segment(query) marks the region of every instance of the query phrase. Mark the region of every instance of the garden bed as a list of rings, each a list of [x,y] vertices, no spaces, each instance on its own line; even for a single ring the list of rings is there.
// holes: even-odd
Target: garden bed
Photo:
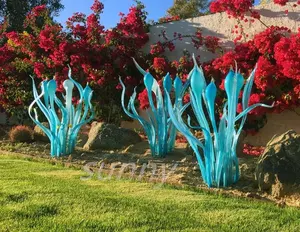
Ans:
[[[245,156],[239,157],[241,176],[239,181],[234,185],[228,188],[219,189],[215,188],[208,189],[201,179],[200,172],[195,157],[191,155],[186,155],[186,143],[177,143],[174,151],[165,158],[152,158],[146,141],[128,147],[122,150],[115,150],[105,151],[101,150],[89,151],[77,148],[75,153],[69,156],[58,158],[52,158],[49,156],[50,150],[50,144],[34,142],[30,144],[22,143],[12,143],[6,139],[0,142],[0,153],[25,157],[34,160],[50,162],[56,164],[83,169],[87,172],[87,177],[93,174],[102,178],[119,177],[131,178],[137,181],[145,181],[161,183],[167,183],[179,186],[188,186],[194,188],[199,188],[220,193],[258,199],[273,202],[280,205],[288,205],[300,207],[300,186],[292,186],[291,190],[283,198],[277,198],[265,192],[259,192],[254,175],[256,165],[258,158],[251,156]]]

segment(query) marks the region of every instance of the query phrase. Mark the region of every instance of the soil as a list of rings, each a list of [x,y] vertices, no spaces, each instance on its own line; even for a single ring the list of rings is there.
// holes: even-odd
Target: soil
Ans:
[[[28,144],[22,144],[20,143],[14,144],[4,139],[0,141],[0,154],[8,154],[16,156],[20,156],[35,160],[49,161],[54,164],[59,163],[69,167],[83,168],[87,167],[96,174],[101,170],[102,173],[111,174],[116,177],[120,176],[133,179],[159,183],[166,183],[179,186],[195,188],[199,188],[203,190],[243,197],[256,199],[273,202],[279,206],[283,206],[287,205],[291,206],[300,207],[300,186],[292,186],[292,191],[288,191],[283,197],[273,197],[270,193],[258,191],[257,184],[255,180],[254,174],[258,158],[246,155],[239,157],[239,163],[241,175],[239,181],[231,187],[218,189],[216,188],[209,188],[203,183],[197,163],[196,157],[186,154],[186,143],[177,143],[175,150],[164,158],[152,158],[148,143],[144,141],[135,145],[131,145],[125,149],[121,150],[102,151],[104,150],[87,151],[77,147],[74,154],[60,158],[50,158],[50,144],[36,142]]]

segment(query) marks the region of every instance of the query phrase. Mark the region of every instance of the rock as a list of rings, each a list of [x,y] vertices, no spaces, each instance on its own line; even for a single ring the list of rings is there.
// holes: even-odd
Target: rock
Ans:
[[[183,158],[180,162],[184,163],[188,161],[187,160],[186,158]]]
[[[200,171],[199,165],[198,164],[193,167],[193,171]]]
[[[86,134],[80,133],[80,131],[77,137],[77,141],[76,146],[81,147],[83,147],[86,143],[88,139],[88,135]]]
[[[103,165],[105,165],[109,163],[109,160],[107,158],[103,158],[105,159],[100,160],[97,165],[98,165],[100,168],[103,162]]]
[[[144,156],[152,156],[151,149],[146,149],[143,155]]]
[[[142,141],[139,135],[135,132],[129,129],[122,128],[118,128],[116,125],[103,123],[99,122],[93,122],[88,136],[88,140],[84,146],[84,149],[88,150],[101,149],[111,150],[115,149],[119,149],[123,148],[132,144],[135,144]]]
[[[49,143],[50,141],[48,137],[38,125],[37,124],[34,128],[34,140],[36,141],[47,142]],[[48,128],[49,128],[49,123],[47,122],[42,122],[42,125]]]
[[[121,168],[122,164],[121,162],[115,162],[110,164],[112,165],[109,167],[114,168]]]
[[[258,194],[250,192],[247,192],[245,196],[249,198],[260,199],[262,198],[258,195]]]
[[[276,190],[276,187],[285,188],[281,186],[297,183],[295,184],[300,183],[300,135],[293,131],[294,130],[290,130],[285,133],[272,139],[267,145],[263,153],[259,159],[256,169],[255,174],[256,179],[260,190],[269,190],[273,187],[274,195],[278,196],[282,196],[282,190]]]
[[[279,198],[284,196],[286,192],[284,191],[286,190],[284,185],[280,182],[277,175],[275,175],[275,184],[272,185],[271,189],[271,193],[273,197]]]
[[[130,145],[121,152],[126,153],[127,153],[131,151],[134,147],[134,145],[132,144]]]
[[[187,162],[191,162],[193,160],[193,156],[191,155],[187,155],[185,158]]]
[[[84,125],[80,130],[77,137],[77,141],[76,146],[81,147],[83,147],[86,143],[88,139],[89,129],[90,131],[90,126],[88,125]]]
[[[147,141],[144,141],[137,143],[133,145],[134,144],[130,145],[123,150],[122,153],[128,153],[141,154],[145,154],[149,148],[149,143]],[[151,154],[151,151],[150,152]]]
[[[99,122],[94,122],[91,124],[91,128],[88,135],[88,140],[84,146],[83,148],[87,150],[90,150],[95,149],[94,147],[98,146],[95,144],[96,142],[99,138],[99,133],[102,127],[103,123]]]
[[[147,159],[139,158],[138,160],[137,158],[136,164],[141,165],[145,164],[148,165],[148,160]]]
[[[50,143],[47,144],[43,147],[46,149],[50,149],[51,148]]]
[[[72,162],[73,157],[71,156],[73,155],[69,155],[67,161],[68,162]]]
[[[276,206],[282,208],[285,207],[287,205],[285,200],[284,199],[280,199],[282,200],[278,201],[276,205],[278,205]]]
[[[191,162],[193,158],[193,156],[189,155],[187,155],[187,156],[180,161],[180,162],[184,163],[189,162]]]

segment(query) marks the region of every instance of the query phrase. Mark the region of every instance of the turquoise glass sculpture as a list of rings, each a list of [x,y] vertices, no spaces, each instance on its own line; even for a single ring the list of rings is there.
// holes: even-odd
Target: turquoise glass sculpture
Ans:
[[[134,59],[134,62],[139,71],[144,75],[144,84],[147,91],[149,102],[150,107],[146,111],[149,120],[147,120],[139,115],[135,107],[135,101],[137,93],[135,88],[127,106],[125,106],[125,96],[126,88],[120,77],[120,82],[122,86],[122,92],[121,101],[123,109],[126,114],[133,119],[138,120],[144,129],[146,135],[150,146],[151,153],[153,157],[165,157],[168,153],[174,149],[176,134],[177,131],[172,122],[169,116],[166,103],[165,93],[162,92],[158,83],[152,75],[144,70],[139,66]],[[175,86],[181,86],[181,88],[176,88],[181,91],[175,91],[175,102],[172,107],[177,108],[181,103],[184,91],[188,86],[188,80],[183,87],[182,83],[179,77],[176,77],[174,83]],[[168,73],[163,79],[163,83],[164,91],[170,93],[172,89],[172,82],[171,78]]]
[[[33,91],[34,101],[29,105],[28,111],[30,118],[40,127],[50,140],[51,146],[51,155],[52,157],[71,154],[74,151],[77,140],[77,136],[80,129],[83,125],[90,122],[94,117],[94,111],[91,103],[92,91],[88,84],[83,90],[83,87],[71,77],[71,68],[69,71],[68,79],[63,82],[63,87],[66,93],[63,97],[65,104],[56,96],[57,84],[55,79],[49,80],[50,81],[45,80],[41,82],[41,93],[38,93],[35,83],[34,78],[32,78],[33,86]],[[37,111],[33,105],[37,105],[48,121],[49,128],[39,121]],[[76,106],[72,104],[73,90],[75,86],[78,90],[80,98]],[[34,116],[32,115],[32,111],[34,112]]]
[[[202,69],[196,63],[194,58],[194,67],[190,74],[190,86],[189,90],[190,96],[190,102],[185,105],[177,105],[177,107],[173,107],[169,93],[166,94],[168,112],[173,123],[180,132],[185,136],[196,156],[203,180],[210,187],[226,187],[236,182],[239,178],[239,168],[236,150],[237,143],[248,113],[256,107],[273,107],[260,103],[249,106],[249,99],[251,91],[253,85],[255,69],[254,69],[244,85],[245,80],[241,74],[236,70],[230,70],[225,79],[225,90],[227,97],[227,101],[224,106],[222,116],[217,127],[215,115],[215,101],[217,93],[217,89],[213,79],[207,86]],[[185,123],[182,117],[183,113],[191,104],[198,125],[192,126],[189,114]],[[243,110],[241,113],[237,114],[238,99],[243,86],[242,104]],[[196,138],[190,129],[200,130],[203,132],[204,140],[200,140]],[[174,91],[181,92],[181,85],[176,85]],[[235,125],[239,120],[239,126]]]

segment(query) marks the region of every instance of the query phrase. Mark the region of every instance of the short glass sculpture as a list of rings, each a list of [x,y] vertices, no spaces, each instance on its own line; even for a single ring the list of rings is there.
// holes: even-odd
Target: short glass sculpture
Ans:
[[[194,67],[190,76],[190,86],[189,90],[190,96],[190,102],[185,105],[178,105],[174,108],[168,91],[166,94],[168,111],[171,119],[178,130],[185,136],[196,155],[198,163],[204,182],[210,187],[226,187],[236,182],[239,178],[239,168],[236,150],[237,143],[248,113],[256,107],[261,106],[270,108],[271,106],[259,103],[249,106],[249,100],[251,89],[253,85],[255,69],[254,69],[244,85],[245,81],[243,77],[237,70],[230,70],[225,79],[225,89],[227,97],[227,101],[223,108],[223,113],[217,128],[215,114],[215,102],[217,91],[216,86],[213,79],[207,86],[202,69],[198,67],[194,58]],[[187,123],[184,122],[182,115],[186,108],[191,105],[198,125],[192,127],[190,117],[187,117]],[[242,98],[242,103],[243,111],[237,115],[238,98],[243,86],[244,86]],[[204,140],[197,139],[189,129],[195,129],[203,131]],[[175,86],[175,91],[180,92],[180,86]],[[236,125],[237,120],[240,122],[238,128]]]
[[[139,71],[144,75],[144,84],[147,91],[149,102],[150,107],[147,111],[148,120],[140,116],[134,105],[137,93],[135,88],[127,107],[125,107],[125,96],[126,88],[120,77],[120,82],[123,88],[121,100],[122,106],[125,113],[130,117],[136,120],[138,120],[143,127],[149,143],[152,156],[155,157],[165,157],[169,152],[173,150],[175,144],[176,134],[177,131],[169,117],[166,102],[165,94],[162,93],[160,87],[158,83],[152,75],[144,70],[139,66],[134,59],[134,62]],[[182,83],[179,77],[176,77],[174,84],[176,86],[181,86],[181,88],[177,87],[179,91],[175,91],[175,102],[172,107],[177,107],[178,104],[181,105],[181,100],[183,96],[184,91],[188,86],[188,82],[186,82],[183,88]],[[163,79],[163,83],[164,91],[170,93],[172,89],[172,82],[171,78],[168,73]]]
[[[32,77],[33,85],[33,89],[34,101],[29,105],[28,112],[30,117],[43,131],[49,138],[51,145],[51,155],[52,157],[71,154],[74,151],[77,140],[77,136],[80,129],[83,125],[90,122],[94,117],[94,111],[91,103],[92,91],[88,84],[83,90],[83,87],[71,77],[71,68],[69,71],[68,79],[63,82],[63,86],[66,92],[66,93],[63,97],[65,104],[62,103],[60,99],[56,96],[57,84],[55,79],[42,81],[41,86],[41,93],[38,94],[34,79]],[[39,121],[37,110],[33,108],[35,104],[37,105],[44,115],[48,122],[49,128],[47,127]],[[78,89],[80,96],[78,103],[76,106],[72,103],[73,92],[74,86]],[[32,109],[34,112],[34,117],[32,114]]]

